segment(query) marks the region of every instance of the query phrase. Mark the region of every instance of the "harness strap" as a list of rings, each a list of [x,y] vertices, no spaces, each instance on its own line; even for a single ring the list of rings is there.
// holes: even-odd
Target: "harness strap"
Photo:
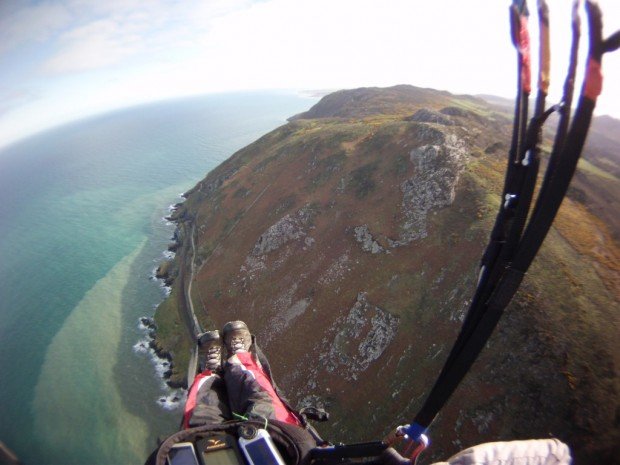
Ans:
[[[483,255],[481,275],[473,300],[459,335],[437,380],[423,406],[405,432],[416,441],[427,429],[468,371],[485,345],[503,312],[521,284],[524,275],[541,245],[558,210],[573,175],[586,138],[597,97],[602,87],[600,64],[603,53],[620,48],[620,31],[603,42],[601,12],[596,2],[588,1],[586,7],[590,28],[590,49],[585,81],[573,122],[565,140],[556,137],[553,151],[556,155],[553,163],[549,164],[545,178],[546,186],[537,199],[534,213],[526,227],[527,216],[531,203],[538,165],[537,143],[543,121],[553,109],[543,113],[545,89],[540,89],[535,116],[530,123],[526,145],[514,137],[522,130],[521,122],[516,115],[513,135],[513,145],[516,140],[518,157],[511,156],[508,163],[504,194],[510,194],[498,214],[489,245]],[[571,60],[575,61],[579,30],[577,16],[573,18],[573,45],[571,49]],[[565,88],[565,96],[570,102],[575,64],[571,62]],[[564,106],[560,124],[566,124],[571,109]],[[531,170],[523,165],[529,150]],[[522,162],[518,166],[513,161]]]

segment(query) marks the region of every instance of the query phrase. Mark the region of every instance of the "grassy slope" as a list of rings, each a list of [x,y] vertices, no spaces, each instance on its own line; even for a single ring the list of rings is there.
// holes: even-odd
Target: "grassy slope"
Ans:
[[[332,413],[333,422],[319,427],[327,437],[346,441],[372,439],[415,414],[447,355],[474,287],[479,257],[496,211],[503,178],[504,152],[510,132],[506,116],[495,112],[480,100],[413,88],[399,87],[385,90],[368,89],[352,94],[339,93],[313,111],[270,133],[234,155],[189,192],[181,214],[194,219],[200,267],[192,296],[197,308],[208,307],[199,317],[204,327],[221,327],[227,320],[241,318],[250,324],[271,359],[278,380],[295,403],[309,398],[324,403]],[[618,179],[585,165],[580,190],[582,198],[564,202],[557,222],[517,296],[506,313],[488,347],[433,427],[436,453],[444,454],[478,442],[519,437],[544,437],[550,433],[570,442],[580,458],[599,454],[599,463],[613,454],[612,445],[619,440],[615,416],[618,382],[615,368],[618,363],[618,231],[597,216],[598,196],[606,195],[605,185],[618,189]],[[458,182],[453,204],[430,211],[426,219],[427,236],[397,248],[389,248],[389,240],[397,239],[404,223],[401,183],[416,174],[416,164],[409,159],[412,149],[436,142],[442,134],[455,134],[465,145],[469,161]],[[358,339],[342,346],[337,334],[360,292],[366,292],[368,302],[398,318],[398,331],[381,356],[353,379],[344,376],[344,367],[329,372],[330,349],[334,344],[355,356]],[[294,216],[301,208],[307,213],[302,236],[255,258],[251,253],[260,236],[287,214]],[[169,327],[180,323],[169,302],[157,310],[162,342],[176,354],[186,351],[177,330]],[[453,127],[405,120],[420,107],[437,110],[448,106],[462,109]],[[355,240],[354,227],[366,225],[376,241],[391,253],[370,254]]]

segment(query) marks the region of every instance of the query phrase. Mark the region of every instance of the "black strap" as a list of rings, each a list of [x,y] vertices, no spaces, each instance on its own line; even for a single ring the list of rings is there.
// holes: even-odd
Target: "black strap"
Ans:
[[[603,78],[599,74],[603,52],[616,50],[615,48],[607,50],[608,43],[620,33],[615,34],[607,41],[603,41],[602,34],[602,15],[600,9],[596,3],[588,1],[586,5],[588,14],[590,37],[590,47],[586,74],[582,91],[578,104],[575,116],[565,141],[558,150],[553,173],[545,178],[548,182],[544,194],[544,198],[539,197],[535,211],[528,225],[513,262],[514,267],[524,272],[527,270],[537,253],[558,211],[577,166],[585,141],[598,95],[591,93],[592,82]]]
[[[541,206],[540,199],[544,199],[548,197],[548,189],[565,142],[570,121],[575,79],[577,67],[579,43],[581,34],[581,27],[578,9],[580,2],[579,0],[574,0],[572,10],[572,38],[569,59],[569,65],[564,84],[562,101],[559,109],[560,117],[557,128],[552,151],[548,163],[548,167],[541,186],[538,201],[535,206],[533,215],[536,215]]]
[[[506,196],[515,191],[515,177],[518,164],[513,162],[523,150],[523,142],[526,129],[527,105],[529,94],[529,82],[524,82],[524,62],[529,61],[529,57],[525,57],[521,44],[522,23],[528,14],[526,1],[513,3],[510,8],[511,34],[512,40],[517,52],[517,58],[518,78],[512,139],[507,161],[507,166],[502,195],[502,199],[506,199]],[[487,287],[489,276],[488,271],[492,263],[496,262],[506,238],[506,216],[511,212],[500,206],[491,234],[489,243],[481,259],[481,272],[478,285],[479,290]],[[484,297],[483,292],[478,292],[474,295],[471,307],[463,323],[461,333],[468,333],[474,327],[478,316],[476,312],[471,311],[471,308],[475,308]],[[454,352],[458,349],[459,339],[445,364],[449,364]]]
[[[439,377],[438,382],[446,373],[464,343],[474,331],[481,316],[481,306],[489,297],[498,277],[497,270],[493,270],[494,264],[498,262],[504,246],[515,214],[514,205],[510,205],[513,197],[519,194],[522,187],[525,169],[520,162],[528,148],[526,142],[526,131],[527,105],[530,83],[525,81],[524,64],[530,61],[530,57],[524,55],[525,50],[521,46],[524,39],[521,34],[527,34],[523,27],[528,15],[527,5],[525,1],[512,3],[510,10],[512,40],[517,52],[518,78],[512,139],[507,161],[507,165],[501,202],[491,234],[489,243],[481,258],[481,271],[477,288],[462,326],[461,331]],[[507,203],[509,208],[504,208]]]
[[[516,292],[528,268],[541,245],[553,221],[573,175],[586,138],[597,97],[601,87],[600,63],[603,53],[620,48],[620,31],[603,42],[601,13],[596,3],[588,1],[586,5],[590,29],[590,47],[586,75],[582,92],[570,130],[562,129],[563,125],[568,126],[570,107],[565,105],[571,100],[577,44],[579,37],[578,16],[573,17],[573,45],[571,49],[571,61],[565,87],[565,103],[558,131],[564,131],[565,136],[555,138],[553,151],[556,155],[548,165],[545,177],[546,187],[539,194],[532,217],[527,223],[538,166],[538,152],[537,143],[542,125],[551,110],[544,112],[544,96],[540,94],[536,106],[536,113],[529,126],[527,137],[520,139],[517,135],[522,130],[518,98],[513,142],[519,155],[515,160],[512,146],[507,171],[504,193],[516,195],[512,206],[511,199],[502,205],[482,261],[483,268],[476,292],[460,333],[437,380],[423,406],[415,418],[410,431],[422,431],[428,427],[464,377],[486,343],[504,310]],[[523,164],[524,157],[530,156],[528,165]]]

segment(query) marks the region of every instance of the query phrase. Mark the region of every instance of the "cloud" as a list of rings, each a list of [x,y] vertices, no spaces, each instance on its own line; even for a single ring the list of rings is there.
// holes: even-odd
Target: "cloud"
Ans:
[[[0,116],[1,116],[15,108],[31,103],[41,98],[42,97],[31,90],[19,88],[20,89],[13,89],[0,93]]]
[[[23,6],[24,2],[3,0],[3,8],[0,12],[0,54],[8,52],[24,44],[35,43],[40,43],[48,40],[72,22],[72,14],[64,5],[57,2],[44,2],[30,6]]]
[[[252,3],[247,0],[221,0],[201,1],[195,0],[183,2],[164,0],[146,2],[137,0],[115,0],[95,3],[85,0],[71,0],[70,9],[79,12],[78,21],[58,36],[53,54],[42,63],[41,70],[46,73],[57,74],[86,71],[126,63],[133,57],[142,61],[151,61],[161,59],[161,55],[170,55],[171,51],[177,51],[193,47],[193,38],[207,29],[214,19],[241,8],[246,8]]]
[[[184,95],[244,89],[291,88],[308,89],[383,86],[405,83],[462,93],[484,93],[510,97],[516,84],[516,57],[508,34],[508,0],[491,2],[476,0],[472,2],[391,0],[381,3],[374,0],[105,0],[56,0],[24,5],[27,0],[0,0],[0,61],[0,88],[17,93],[7,101],[0,119],[0,130],[10,126],[15,134],[89,114],[143,102]],[[565,0],[548,0],[552,9],[552,103],[558,100],[566,70],[570,12]],[[598,108],[618,116],[620,53],[605,56],[605,86]],[[606,35],[620,25],[619,0],[599,0],[605,13]],[[23,89],[32,89],[42,100],[30,101]],[[537,38],[535,14],[530,21],[533,40]],[[587,52],[585,29],[581,52]],[[8,46],[13,52],[1,55]]]
[[[89,23],[66,32],[59,39],[59,45],[60,51],[43,63],[42,70],[49,73],[61,73],[76,72],[104,67],[118,63],[131,56],[143,50],[144,46],[140,33],[132,28],[112,20],[105,19]]]

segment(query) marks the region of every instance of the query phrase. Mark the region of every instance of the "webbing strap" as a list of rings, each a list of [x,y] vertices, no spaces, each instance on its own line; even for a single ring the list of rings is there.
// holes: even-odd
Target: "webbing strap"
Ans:
[[[517,57],[518,77],[513,130],[511,145],[508,155],[507,165],[502,196],[504,200],[515,191],[515,182],[516,172],[519,168],[519,162],[515,163],[523,152],[523,148],[526,131],[529,93],[529,83],[524,83],[525,75],[521,71],[525,61],[529,63],[530,59],[525,60],[523,56],[524,50],[521,45],[524,28],[527,24],[528,8],[525,0],[513,0],[510,10],[511,30],[512,41],[517,51]],[[490,241],[481,259],[481,272],[478,285],[479,290],[487,287],[489,278],[489,271],[491,264],[495,262],[500,254],[501,248],[505,241],[507,231],[506,226],[507,216],[512,212],[500,206],[491,234]],[[477,307],[481,299],[485,298],[484,293],[478,291],[474,296],[470,309],[463,323],[461,332],[467,335],[475,325],[478,316],[471,308]],[[458,339],[446,363],[448,366],[454,354],[459,348],[461,341]],[[529,44],[526,52],[529,53]]]
[[[602,33],[602,14],[597,4],[592,2],[588,1],[586,7],[588,14],[590,38],[590,46],[585,79],[582,91],[571,127],[565,142],[559,150],[553,175],[549,176],[549,181],[544,190],[545,198],[539,198],[536,209],[527,227],[517,253],[513,262],[514,267],[525,272],[531,264],[552,224],[567,190],[575,170],[586,139],[596,101],[602,87],[601,61],[604,53],[618,48],[610,48],[609,45],[619,33],[614,34],[609,40],[603,42]]]
[[[574,0],[572,7],[572,38],[569,59],[569,65],[563,88],[563,94],[561,106],[559,109],[560,117],[557,128],[552,151],[548,161],[548,166],[539,193],[538,200],[535,205],[533,215],[536,215],[541,206],[542,199],[548,198],[548,191],[551,180],[556,171],[556,167],[567,135],[570,119],[574,89],[574,85],[577,67],[579,44],[581,34],[580,19],[578,11],[580,4],[580,0]]]
[[[556,138],[553,151],[556,155],[553,163],[549,163],[545,177],[546,185],[537,198],[535,211],[526,226],[538,168],[537,142],[543,122],[551,111],[543,112],[546,89],[540,87],[535,116],[530,123],[528,134],[525,140],[518,135],[523,132],[519,104],[523,101],[518,97],[513,139],[518,157],[509,159],[504,193],[516,192],[515,205],[511,206],[509,198],[501,208],[482,262],[483,267],[476,292],[460,333],[433,388],[409,429],[408,434],[420,434],[428,428],[439,411],[447,401],[469,369],[486,343],[506,307],[516,292],[528,268],[541,245],[558,210],[573,175],[586,138],[595,104],[602,85],[600,66],[603,53],[620,48],[620,31],[603,42],[601,13],[597,4],[588,0],[586,6],[590,29],[590,47],[585,81],[572,125],[565,138]],[[571,101],[579,29],[578,18],[575,13],[573,20],[573,44],[571,48],[571,62],[565,86],[565,100]],[[570,107],[564,106],[559,129],[568,121]],[[529,150],[531,157],[528,164],[523,163]],[[518,91],[520,95],[524,94],[521,84]]]
[[[548,7],[545,1],[540,1],[538,7],[540,34],[539,72],[538,85],[539,90],[546,95],[548,93],[548,89],[550,82],[550,44],[549,21],[549,12]]]
[[[502,197],[509,204],[511,199],[522,190],[526,169],[521,162],[525,154],[532,145],[532,139],[527,133],[527,125],[528,103],[530,88],[529,82],[524,84],[524,79],[529,79],[529,72],[525,74],[521,72],[523,66],[530,63],[529,55],[525,60],[524,53],[529,54],[529,34],[527,40],[528,44],[527,48],[523,48],[523,35],[528,34],[526,29],[528,12],[526,0],[515,0],[511,6],[510,11],[512,40],[517,52],[518,79],[512,139],[508,157]],[[515,212],[512,206],[505,208],[503,201],[499,209],[494,226],[491,233],[490,241],[481,259],[481,271],[477,291],[474,295],[472,303],[463,323],[460,333],[440,375],[441,379],[449,369],[453,359],[460,350],[463,343],[474,330],[480,317],[479,310],[482,303],[487,300],[497,279],[497,271],[493,269],[493,265],[498,261],[507,239]],[[542,101],[544,107],[544,97]]]

